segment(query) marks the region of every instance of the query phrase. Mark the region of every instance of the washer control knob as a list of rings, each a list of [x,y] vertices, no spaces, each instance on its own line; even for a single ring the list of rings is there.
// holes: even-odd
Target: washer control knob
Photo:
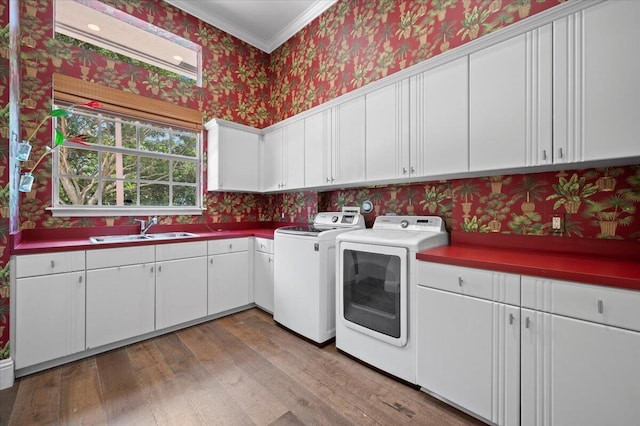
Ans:
[[[403,228],[407,228],[409,224],[410,223],[406,220],[402,220],[400,223],[400,226]]]
[[[333,216],[331,220],[332,220],[333,223],[336,223],[338,220],[339,219],[338,216]]]

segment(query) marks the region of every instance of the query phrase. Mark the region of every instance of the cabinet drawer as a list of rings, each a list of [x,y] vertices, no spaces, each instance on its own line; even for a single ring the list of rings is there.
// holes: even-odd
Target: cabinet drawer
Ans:
[[[523,276],[522,281],[522,307],[595,322],[601,324],[615,326],[640,331],[640,291],[636,291],[574,282],[555,280]]]
[[[154,262],[155,260],[155,246],[148,245],[142,246],[106,249],[92,250],[87,251],[87,269],[95,269]]]
[[[265,238],[256,237],[255,240],[255,250],[259,252],[270,253],[268,254],[273,254],[273,240]]]
[[[16,256],[15,260],[16,266],[16,278],[28,277],[69,272],[80,271],[85,269],[85,251],[73,251],[71,252],[62,252]]]
[[[516,305],[520,305],[520,275],[510,274],[443,264],[419,261],[417,271],[417,281],[418,285],[489,300]]]
[[[236,252],[243,251],[248,251],[249,238],[236,238],[234,239],[226,239],[214,240],[208,241],[208,254],[220,254]]]
[[[179,259],[206,256],[207,254],[207,241],[199,241],[197,242],[191,242],[157,245],[156,248],[156,261],[174,260]]]

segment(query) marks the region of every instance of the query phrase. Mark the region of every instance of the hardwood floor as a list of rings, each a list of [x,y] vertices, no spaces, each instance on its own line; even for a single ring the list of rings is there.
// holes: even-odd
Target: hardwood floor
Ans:
[[[481,423],[423,393],[389,378],[337,352],[333,344],[320,349],[275,325],[271,317],[258,309],[253,309],[19,379],[12,388],[0,392],[0,424],[19,425],[52,424],[127,425],[384,425],[412,424],[423,425],[464,425]]]

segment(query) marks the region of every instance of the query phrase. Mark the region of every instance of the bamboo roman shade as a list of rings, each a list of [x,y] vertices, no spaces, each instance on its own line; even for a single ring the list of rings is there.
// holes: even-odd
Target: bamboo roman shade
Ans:
[[[94,100],[103,104],[100,109],[114,113],[162,123],[191,130],[200,131],[202,127],[202,113],[196,110],[172,104],[168,102],[153,99],[64,75],[55,73],[53,79],[54,98],[57,102],[61,101],[76,104],[82,104]]]

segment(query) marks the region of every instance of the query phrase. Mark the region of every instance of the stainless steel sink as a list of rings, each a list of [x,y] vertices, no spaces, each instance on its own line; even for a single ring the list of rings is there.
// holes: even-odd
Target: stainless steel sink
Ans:
[[[172,232],[168,233],[162,233],[146,234],[146,236],[150,239],[166,239],[187,238],[198,237],[199,235],[187,232]]]
[[[134,242],[156,240],[176,239],[197,237],[200,235],[186,232],[172,232],[168,233],[147,234],[143,235],[141,234],[129,235],[122,235],[104,236],[90,237],[90,241],[95,244],[117,243],[126,242]]]

